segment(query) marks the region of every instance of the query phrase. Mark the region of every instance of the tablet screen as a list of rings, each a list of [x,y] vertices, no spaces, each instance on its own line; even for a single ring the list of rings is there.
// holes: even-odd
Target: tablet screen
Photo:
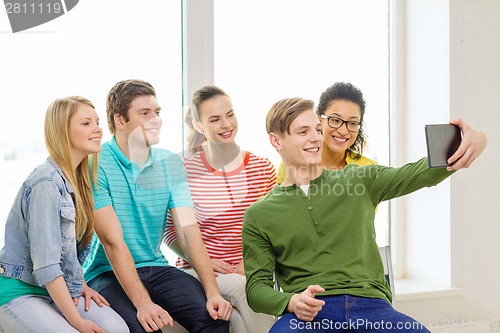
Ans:
[[[427,146],[429,165],[432,168],[446,167],[450,165],[446,162],[456,151],[461,143],[461,132],[458,126],[450,124],[435,124],[431,125],[426,125],[425,127]]]

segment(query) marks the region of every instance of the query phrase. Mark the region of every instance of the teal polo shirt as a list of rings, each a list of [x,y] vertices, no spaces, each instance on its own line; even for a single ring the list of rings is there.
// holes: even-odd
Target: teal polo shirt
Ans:
[[[93,188],[93,193],[95,204],[95,210],[112,205],[122,227],[125,241],[133,257],[136,268],[147,266],[164,266],[169,264],[160,249],[165,228],[168,210],[177,207],[193,207],[186,175],[186,171],[179,156],[169,151],[152,147],[147,162],[141,167],[128,159],[118,146],[114,136],[111,141],[102,145],[102,149],[99,155],[98,186]],[[112,269],[107,258],[102,244],[94,233],[91,251],[84,265],[85,278],[88,282],[99,275]]]

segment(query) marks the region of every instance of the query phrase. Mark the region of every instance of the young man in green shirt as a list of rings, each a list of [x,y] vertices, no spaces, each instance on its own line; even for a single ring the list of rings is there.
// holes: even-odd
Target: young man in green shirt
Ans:
[[[392,296],[384,276],[383,267],[375,238],[374,219],[376,207],[382,201],[402,196],[424,187],[434,186],[451,175],[450,171],[469,166],[486,145],[485,136],[457,120],[464,133],[463,144],[450,160],[452,168],[430,169],[426,158],[399,168],[386,167],[377,165],[364,166],[348,165],[344,170],[324,170],[319,167],[322,145],[321,123],[313,110],[314,102],[299,98],[292,98],[277,102],[267,114],[266,125],[273,147],[281,154],[286,170],[286,179],[265,197],[246,210],[243,227],[243,250],[247,283],[247,300],[253,310],[282,317],[269,332],[343,332],[347,330],[355,332],[430,332],[410,317],[395,310],[390,303]],[[283,292],[273,290],[273,273],[278,280]]]

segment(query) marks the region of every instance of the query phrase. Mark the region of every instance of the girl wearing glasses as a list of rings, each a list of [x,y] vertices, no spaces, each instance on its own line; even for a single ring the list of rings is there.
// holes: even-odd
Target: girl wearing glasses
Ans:
[[[337,82],[322,93],[317,108],[316,112],[322,120],[322,130],[324,143],[321,158],[320,166],[326,169],[341,170],[348,164],[357,164],[361,166],[378,163],[362,155],[363,150],[366,144],[366,136],[363,130],[362,125],[365,112],[365,102],[361,90],[350,83]],[[284,164],[280,163],[277,179],[277,183],[282,183],[285,178],[285,173]]]

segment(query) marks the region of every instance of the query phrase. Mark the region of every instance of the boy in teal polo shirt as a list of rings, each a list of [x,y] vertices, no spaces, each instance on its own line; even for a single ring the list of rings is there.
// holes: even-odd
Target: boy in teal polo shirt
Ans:
[[[162,123],[154,89],[149,83],[138,80],[125,80],[117,83],[108,93],[106,107],[109,128],[114,135],[110,142],[104,144],[99,157],[98,186],[94,189],[95,211],[95,231],[98,237],[94,237],[91,253],[85,265],[85,276],[89,284],[107,298],[112,308],[122,316],[132,332],[151,332],[173,324],[173,319],[192,332],[228,332],[232,306],[221,297],[215,280],[211,263],[201,237],[195,217],[185,172],[180,157],[168,151],[151,147],[158,142]],[[184,252],[200,276],[201,284],[196,279],[174,267],[169,266],[160,249],[169,209],[173,217],[177,233]]]
[[[286,179],[267,195],[246,210],[243,227],[243,251],[247,281],[246,288],[249,305],[254,311],[282,316],[269,332],[426,332],[430,332],[414,319],[395,310],[390,303],[392,296],[384,276],[383,267],[375,238],[374,219],[376,207],[382,201],[398,197],[428,186],[434,186],[452,174],[446,169],[430,169],[426,158],[399,168],[393,168],[376,165],[364,166],[348,165],[344,170],[322,170],[319,165],[323,140],[320,121],[313,110],[313,101],[297,98],[291,98],[275,103],[267,115],[266,125],[273,147],[281,154],[286,170]],[[453,164],[449,171],[469,166],[484,148],[487,140],[483,134],[458,121],[464,133],[463,144],[449,162]],[[278,280],[283,292],[273,290],[273,273]]]

